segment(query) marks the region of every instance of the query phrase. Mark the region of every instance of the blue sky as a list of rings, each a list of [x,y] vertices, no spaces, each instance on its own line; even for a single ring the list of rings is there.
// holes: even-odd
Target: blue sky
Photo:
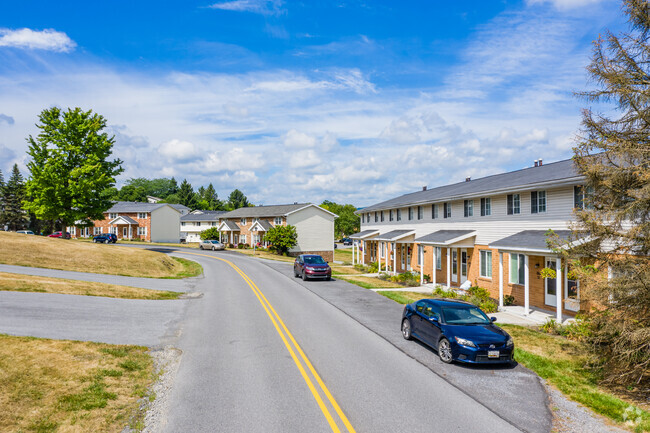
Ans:
[[[238,0],[232,1],[4,2],[0,7],[0,168],[6,176],[15,162],[26,175],[26,136],[38,133],[34,125],[41,110],[51,106],[89,108],[105,116],[116,139],[115,156],[123,160],[126,171],[118,180],[118,185],[131,177],[175,176],[179,181],[186,178],[196,187],[212,182],[222,198],[238,187],[256,204],[331,200],[363,206],[419,189],[529,166],[539,157],[549,162],[570,157],[584,102],[572,94],[589,86],[584,68],[589,62],[592,41],[607,28],[617,33],[626,28],[618,0],[442,1],[345,1],[313,2]]]

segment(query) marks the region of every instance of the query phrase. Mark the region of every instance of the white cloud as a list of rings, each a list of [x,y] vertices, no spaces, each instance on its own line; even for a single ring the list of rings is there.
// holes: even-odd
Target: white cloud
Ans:
[[[179,162],[194,160],[198,155],[197,149],[193,143],[176,139],[173,139],[163,143],[158,147],[158,151],[164,156],[174,162]]]
[[[207,8],[231,11],[256,13],[266,15],[275,15],[283,13],[282,4],[283,6],[283,1],[279,0],[233,0],[231,1],[221,2],[212,4]]]
[[[55,51],[56,52],[67,52],[71,51],[76,47],[76,43],[69,38],[65,33],[56,31],[52,29],[48,29],[41,31],[37,31],[26,28],[16,30],[12,30],[5,28],[0,28],[0,46],[12,47],[24,49]]]
[[[575,8],[584,7],[603,2],[608,0],[526,0],[526,4],[541,4],[550,3],[554,5],[557,9],[562,10],[577,9]]]

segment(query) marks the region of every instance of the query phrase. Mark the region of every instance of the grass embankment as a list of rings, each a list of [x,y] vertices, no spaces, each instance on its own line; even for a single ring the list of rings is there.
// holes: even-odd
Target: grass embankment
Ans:
[[[4,264],[117,275],[158,278],[180,278],[199,275],[202,271],[201,266],[189,260],[174,258],[162,253],[136,248],[123,248],[118,245],[110,245],[67,241],[69,240],[5,232],[0,232],[0,263]]]
[[[401,304],[407,304],[425,298],[429,298],[434,297],[432,293],[415,292],[401,291],[381,291],[376,293],[378,293],[392,300]]]
[[[337,261],[343,262],[345,264],[351,264],[352,262],[352,248],[340,248],[340,247],[334,250],[334,260]]]
[[[267,250],[247,249],[241,249],[233,248],[228,250],[255,257],[266,259],[294,263],[295,257],[279,255]]]
[[[153,363],[145,347],[123,346],[84,342],[52,340],[9,336],[0,334],[0,426],[0,431],[7,432],[121,432],[126,425],[136,428],[142,428],[143,414],[138,400],[144,397],[151,400],[156,397],[148,392],[154,380]]]
[[[635,432],[650,432],[650,406],[648,401],[641,401],[630,395],[621,395],[620,391],[608,389],[600,384],[600,370],[591,367],[592,363],[588,349],[583,343],[558,336],[547,334],[536,330],[514,325],[500,325],[510,333],[515,342],[515,359],[545,379],[569,398],[616,422],[624,423]]]
[[[382,280],[374,277],[370,277],[349,275],[334,275],[342,280],[343,280],[367,289],[374,289],[397,288],[402,287],[397,283],[389,281]],[[377,292],[383,294],[385,292]],[[394,293],[393,291],[388,293]],[[421,297],[423,296],[420,292]]]
[[[0,291],[37,292],[107,297],[127,299],[164,300],[177,299],[184,293],[169,291],[153,290],[124,286],[93,282],[23,275],[0,272]]]

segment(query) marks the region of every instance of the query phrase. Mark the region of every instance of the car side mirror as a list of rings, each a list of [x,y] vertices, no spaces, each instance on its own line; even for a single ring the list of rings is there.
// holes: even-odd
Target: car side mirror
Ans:
[[[491,322],[496,322],[497,320],[497,318],[495,317],[490,317]]]
[[[439,320],[437,316],[432,316],[428,319],[433,322],[438,322]]]

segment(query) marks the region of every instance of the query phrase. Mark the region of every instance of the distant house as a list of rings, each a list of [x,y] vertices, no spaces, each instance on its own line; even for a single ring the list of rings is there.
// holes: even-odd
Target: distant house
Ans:
[[[181,226],[180,231],[181,240],[188,242],[200,242],[200,232],[213,227],[217,227],[221,221],[221,215],[226,214],[226,211],[218,211],[196,210],[181,217],[180,222]]]
[[[189,208],[178,204],[127,202],[117,202],[104,214],[105,218],[91,222],[91,227],[72,227],[68,229],[73,237],[86,237],[104,233],[114,233],[120,239],[137,239],[149,242],[169,242],[176,243],[180,242],[180,222],[181,216],[189,212]]]
[[[321,255],[327,261],[333,261],[334,223],[336,215],[316,205],[310,203],[296,204],[276,205],[240,208],[230,212],[220,215],[221,222],[218,226],[222,236],[222,242],[235,245],[242,244],[252,245],[257,244],[263,244],[264,235],[271,227],[291,225],[295,226],[298,236],[297,246],[290,250],[290,254],[295,255],[309,253]]]

